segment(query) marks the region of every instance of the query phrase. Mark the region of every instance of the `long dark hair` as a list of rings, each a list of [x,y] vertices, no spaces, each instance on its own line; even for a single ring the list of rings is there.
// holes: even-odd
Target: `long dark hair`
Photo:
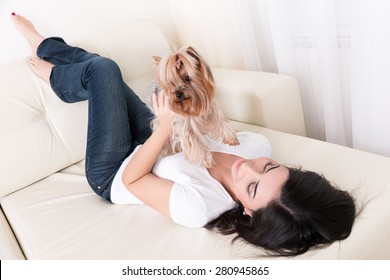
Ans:
[[[264,208],[255,211],[251,217],[243,214],[243,206],[240,204],[235,208],[226,212],[205,226],[209,229],[214,229],[223,234],[237,234],[233,241],[241,238],[252,244],[264,248],[268,254],[283,256],[294,256],[305,253],[311,248],[329,245],[336,241],[345,239],[350,235],[356,215],[355,199],[347,192],[339,189],[333,185],[323,176],[317,173],[289,167],[289,177],[281,192],[280,198],[272,201]]]

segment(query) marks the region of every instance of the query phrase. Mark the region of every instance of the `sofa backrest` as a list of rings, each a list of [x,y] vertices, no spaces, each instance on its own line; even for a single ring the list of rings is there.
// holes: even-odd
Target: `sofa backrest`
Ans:
[[[87,125],[87,103],[83,102],[72,104],[65,104],[53,93],[49,85],[32,73],[28,65],[29,57],[0,66],[0,197],[16,191],[76,162],[85,158],[86,129]],[[159,29],[154,23],[147,21],[142,21],[114,31],[95,39],[89,40],[78,45],[88,50],[113,59],[120,65],[125,81],[131,82],[141,79],[150,79],[150,64],[152,55],[163,55],[171,51],[169,44]],[[122,38],[125,33],[127,38]]]

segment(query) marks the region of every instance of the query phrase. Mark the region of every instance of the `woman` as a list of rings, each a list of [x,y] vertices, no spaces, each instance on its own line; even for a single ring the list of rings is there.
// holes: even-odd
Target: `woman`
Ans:
[[[185,160],[182,153],[166,157],[158,156],[169,135],[174,114],[169,108],[163,96],[154,94],[152,102],[159,126],[153,133],[150,128],[151,112],[137,96],[124,82],[117,64],[111,60],[68,45],[59,37],[44,38],[27,19],[13,13],[11,19],[30,45],[34,57],[30,61],[31,68],[39,76],[50,84],[53,90],[64,102],[71,103],[88,99],[88,130],[86,156],[86,177],[92,189],[100,196],[110,202],[120,204],[145,203],[176,222],[185,226],[214,228],[224,234],[236,233],[245,240],[278,255],[292,256],[304,253],[312,247],[331,243],[349,237],[356,214],[354,200],[349,194],[334,187],[323,177],[315,173],[286,167],[269,158],[271,149],[267,138],[255,133],[238,132],[240,146],[228,146],[209,139],[215,167],[209,169],[191,164]]]

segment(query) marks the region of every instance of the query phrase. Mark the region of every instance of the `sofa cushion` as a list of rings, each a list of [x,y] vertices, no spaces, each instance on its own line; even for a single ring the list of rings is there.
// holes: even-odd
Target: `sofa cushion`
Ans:
[[[257,256],[262,252],[249,245],[244,247],[239,243],[233,246],[230,243],[232,236],[225,236],[203,229],[191,229],[176,225],[164,216],[144,205],[112,205],[105,202],[93,193],[86,182],[82,161],[42,180],[29,187],[2,198],[0,202],[25,254],[28,259],[238,259]],[[390,159],[315,140],[274,131],[256,126],[234,122],[236,129],[258,132],[269,138],[273,147],[275,160],[285,164],[301,163],[304,167],[322,172],[331,180],[337,182],[343,189],[352,190],[361,185],[356,192],[358,204],[361,205],[362,200],[370,201],[364,208],[362,215],[358,218],[351,235],[347,240],[336,243],[325,249],[311,251],[299,257],[303,259],[351,259],[386,258],[390,249],[390,245],[382,243],[390,234],[390,211],[387,205],[390,200],[390,175],[383,176],[383,171],[390,168]],[[383,169],[365,172],[365,164],[378,166]],[[340,174],[339,169],[345,168],[345,172]]]
[[[296,79],[290,76],[272,73],[221,68],[212,68],[216,86],[216,98],[218,99],[226,117],[232,120],[255,125],[302,136],[306,136],[305,125],[300,95],[299,87]]]
[[[83,102],[72,104],[65,104],[53,93],[49,85],[33,73],[28,65],[28,58],[3,65],[0,70],[0,86],[1,90],[0,99],[0,155],[0,169],[2,175],[0,179],[0,197],[29,185],[61,169],[81,160],[85,157],[85,150],[87,119],[87,103]],[[79,46],[113,59],[120,65],[125,81],[130,82],[136,80],[151,80],[150,71],[151,55],[162,55],[170,52],[169,44],[157,26],[148,21],[142,21],[83,42]],[[141,96],[145,96],[147,91],[147,83],[143,83],[144,88],[137,89]],[[134,39],[119,39],[126,36]],[[121,42],[115,44],[111,42]]]
[[[234,247],[228,246],[230,239],[204,229],[192,229],[173,224],[170,220],[159,213],[144,205],[115,205],[107,203],[93,193],[87,183],[84,174],[84,160],[42,180],[29,187],[2,198],[1,204],[13,228],[26,257],[30,259],[179,259],[184,258],[188,259],[207,258],[214,259],[234,257]]]
[[[110,32],[78,44],[80,47],[84,48],[90,52],[94,52],[106,57],[110,58],[117,62],[121,70],[124,79],[128,84],[133,81],[145,79],[147,77],[147,85],[152,81],[151,68],[152,61],[151,56],[165,56],[173,51],[161,30],[151,21],[141,21]],[[136,91],[141,98],[146,98],[147,87],[145,87],[140,91]]]
[[[24,59],[4,66],[0,70],[0,85],[1,89],[0,100],[0,152],[1,156],[0,161],[1,178],[0,183],[0,197],[24,187],[82,159],[85,153],[86,123],[87,116],[86,103],[66,104],[59,100],[44,81],[34,75]]]

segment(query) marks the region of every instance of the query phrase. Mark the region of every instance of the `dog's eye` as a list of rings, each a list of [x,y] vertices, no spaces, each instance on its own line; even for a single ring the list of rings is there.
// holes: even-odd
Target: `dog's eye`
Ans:
[[[186,83],[187,82],[190,82],[191,80],[191,78],[187,75],[185,78]]]
[[[176,98],[179,100],[184,100],[185,98],[183,93],[181,92],[176,92]]]

